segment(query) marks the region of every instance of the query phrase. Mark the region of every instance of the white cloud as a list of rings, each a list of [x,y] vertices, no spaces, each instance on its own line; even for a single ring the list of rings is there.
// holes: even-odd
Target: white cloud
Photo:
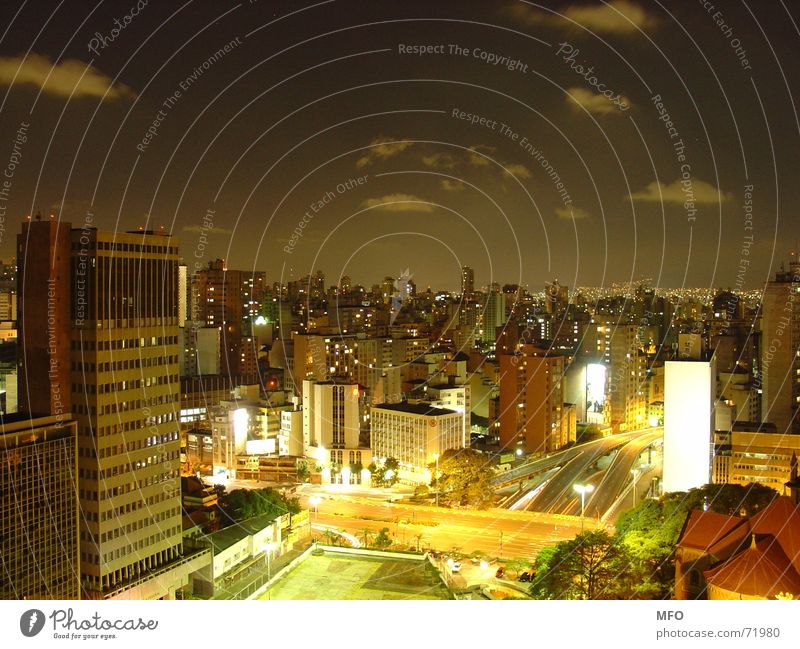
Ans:
[[[566,206],[564,207],[556,208],[555,213],[559,219],[570,220],[578,220],[590,218],[590,213],[583,209],[571,206]]]
[[[395,193],[376,198],[368,199],[362,202],[361,208],[375,208],[382,211],[393,212],[433,212],[433,206],[428,202],[414,195],[402,193]]]
[[[612,0],[606,4],[571,4],[557,15],[538,10],[517,1],[510,8],[511,15],[524,23],[533,25],[546,24],[573,31],[583,32],[571,20],[591,31],[602,33],[623,35],[634,33],[641,29],[655,28],[659,22],[658,18],[649,12],[642,6],[629,0]]]
[[[425,155],[421,158],[424,165],[432,168],[443,169],[451,169],[457,166],[460,162],[457,157],[449,153],[436,152],[429,155]]]
[[[523,178],[531,178],[532,175],[528,168],[523,165],[519,164],[506,164],[505,167],[506,171],[518,177]]]
[[[460,191],[464,189],[464,185],[461,181],[457,180],[447,179],[441,179],[440,182],[440,188],[445,191]]]
[[[675,203],[683,204],[688,201],[697,204],[715,204],[732,200],[732,194],[720,190],[709,183],[695,178],[684,180],[678,179],[668,184],[661,182],[654,181],[650,183],[644,189],[629,195],[630,199],[637,201]]]
[[[399,141],[395,138],[381,136],[371,141],[370,147],[362,157],[357,160],[356,165],[359,169],[370,165],[377,161],[384,161],[401,153],[413,144],[411,142],[403,141]]]
[[[610,98],[603,94],[595,93],[585,88],[577,87],[572,87],[567,90],[568,97],[566,99],[570,107],[576,112],[582,112],[582,108],[590,113],[598,115],[615,114],[622,114],[627,109],[620,106],[626,106],[629,108],[632,104],[625,96],[612,94]]]
[[[38,87],[48,94],[65,97],[80,97],[84,96],[103,97],[107,99],[116,99],[124,97],[136,97],[131,89],[123,84],[118,83],[112,86],[112,81],[109,76],[85,62],[75,59],[67,59],[55,65],[48,57],[38,54],[30,54],[25,57],[0,57],[0,85],[10,86],[14,84],[31,85]]]

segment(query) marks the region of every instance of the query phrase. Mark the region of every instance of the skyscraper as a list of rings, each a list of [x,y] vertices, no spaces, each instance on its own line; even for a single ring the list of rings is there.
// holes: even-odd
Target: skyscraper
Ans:
[[[464,300],[471,298],[474,292],[474,271],[471,267],[463,266],[461,270],[461,295]]]
[[[800,346],[800,261],[791,261],[788,272],[782,269],[776,273],[775,280],[767,283],[762,299],[760,384],[762,389],[762,420],[775,424],[777,432],[781,434],[791,433],[800,434],[800,421],[797,416],[798,401],[800,397],[800,357],[798,350]]]
[[[69,320],[47,319],[48,334],[68,345],[70,362],[63,367],[78,433],[78,484],[82,514],[80,526],[80,568],[83,597],[99,598],[135,596],[145,598],[169,597],[186,582],[191,561],[175,566],[182,553],[181,507],[179,474],[178,283],[178,253],[176,240],[149,232],[123,233],[101,231],[89,226],[71,230],[69,238],[53,234],[54,223],[32,222],[22,231],[20,257],[25,260],[27,278],[48,276],[51,260],[70,260],[71,276],[58,275],[46,283],[21,280],[24,305],[46,302],[52,292],[69,306]],[[23,368],[31,355],[27,345],[38,343],[30,313],[26,311],[28,336],[19,350]],[[20,373],[20,393],[33,393],[41,379],[29,371]],[[48,234],[49,251],[38,256],[38,233]],[[59,409],[52,399],[48,414],[59,415]],[[61,223],[59,227],[69,231],[69,224]]]

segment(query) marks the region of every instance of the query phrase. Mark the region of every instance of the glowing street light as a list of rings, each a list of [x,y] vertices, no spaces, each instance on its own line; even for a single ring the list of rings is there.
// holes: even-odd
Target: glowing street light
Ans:
[[[636,505],[636,482],[639,476],[640,472],[638,469],[632,469],[631,471],[632,477],[633,475],[632,482],[633,504],[634,508]]]
[[[594,490],[594,486],[590,484],[582,485],[577,483],[573,485],[573,489],[580,494],[581,498],[581,534],[584,530],[585,502],[585,497],[587,493],[591,494]]]
[[[262,545],[262,551],[266,554],[267,560],[268,575],[267,584],[271,581],[271,559],[272,553],[277,546],[277,544],[273,542],[269,542]]]
[[[318,496],[311,496],[309,499],[309,504],[311,504],[314,509],[314,516],[315,520],[318,519],[318,507],[321,502],[321,498]]]

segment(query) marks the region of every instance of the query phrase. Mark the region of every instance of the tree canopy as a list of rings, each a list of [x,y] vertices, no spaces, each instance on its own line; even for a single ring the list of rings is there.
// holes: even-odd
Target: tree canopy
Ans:
[[[484,508],[490,505],[494,498],[494,491],[491,482],[494,472],[485,455],[473,449],[452,449],[444,452],[439,461],[439,474],[437,479],[435,464],[431,464],[432,486],[439,491],[439,498],[441,503],[452,506],[467,506]]]
[[[229,520],[233,522],[239,522],[257,516],[268,514],[274,519],[286,513],[297,514],[301,509],[297,498],[287,498],[277,491],[271,488],[262,489],[237,489],[221,497],[220,507]]]

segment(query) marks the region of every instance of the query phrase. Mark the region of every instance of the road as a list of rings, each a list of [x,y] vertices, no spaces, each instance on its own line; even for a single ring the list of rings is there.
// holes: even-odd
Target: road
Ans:
[[[332,526],[352,534],[363,541],[365,529],[369,530],[368,536],[373,536],[386,526],[394,541],[402,545],[448,551],[455,549],[465,553],[480,551],[492,557],[534,557],[542,548],[573,537],[580,531],[580,522],[577,518],[525,512],[454,510],[421,506],[412,506],[381,501],[376,498],[360,498],[344,495],[322,498],[315,513],[312,505],[312,526]],[[307,507],[308,494],[303,494],[300,501]]]
[[[629,485],[632,479],[631,471],[635,466],[640,455],[646,448],[663,437],[663,431],[654,431],[642,435],[625,445],[618,453],[606,471],[601,481],[595,484],[595,489],[586,503],[586,512],[598,512],[602,515],[613,505],[624,488]],[[579,503],[576,508],[563,512],[579,515],[581,510]]]

